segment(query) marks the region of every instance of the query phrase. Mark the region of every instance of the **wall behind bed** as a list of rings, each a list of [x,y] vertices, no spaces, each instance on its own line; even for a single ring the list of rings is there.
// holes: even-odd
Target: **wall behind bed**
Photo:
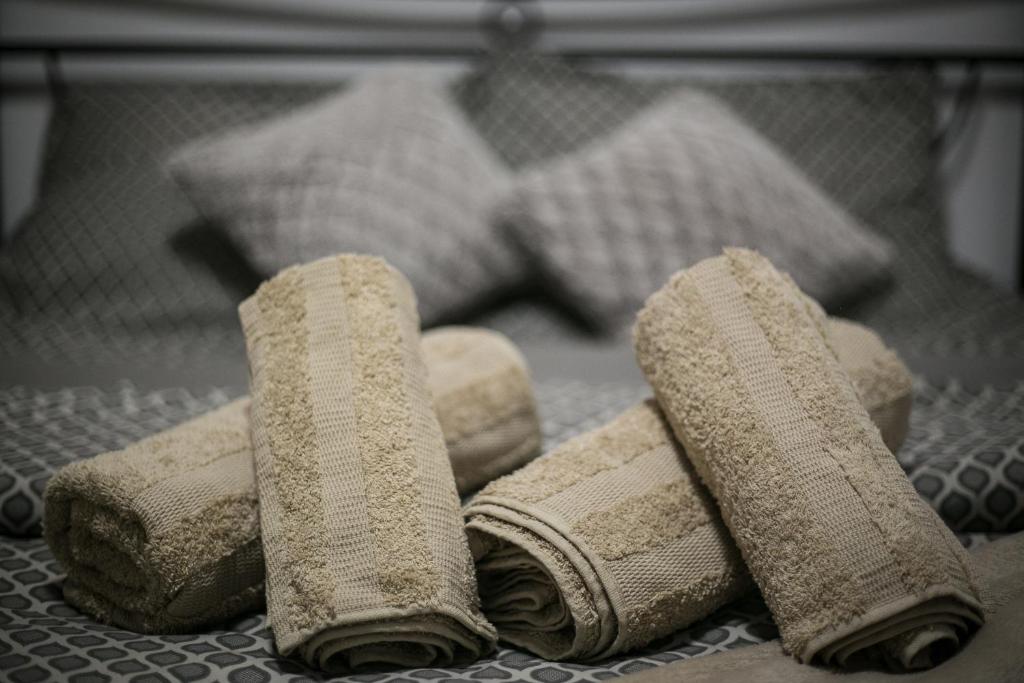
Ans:
[[[455,74],[489,46],[487,35],[479,29],[479,16],[500,14],[500,4],[467,0],[419,2],[424,8],[416,23],[366,21],[368,16],[392,12],[397,16],[411,3],[401,0],[337,3],[310,0],[270,3],[259,0],[0,0],[0,38],[5,43],[277,46],[285,52],[289,46],[374,52],[375,57],[294,57],[67,55],[61,59],[61,75],[69,81],[218,79],[319,80],[341,78],[399,60],[408,52],[463,52],[466,57],[417,57],[409,64],[443,75]],[[630,3],[547,0],[540,5],[549,17],[538,41],[539,48],[611,54],[638,46],[661,50],[862,51],[933,53],[1024,52],[1024,3],[1003,1],[833,0],[678,0],[671,5],[661,0],[634,0]],[[951,248],[958,260],[1007,287],[1020,287],[1022,246],[1021,157],[1024,146],[1024,71],[1020,64],[984,66],[974,108],[943,153],[942,173],[946,189]],[[10,239],[17,220],[32,200],[40,146],[50,105],[43,63],[39,55],[5,55],[0,66],[3,169],[3,238]],[[607,67],[640,75],[703,71],[724,77],[768,72],[782,77],[812,71],[830,73],[859,67],[826,61],[774,64],[757,61],[642,60],[608,57]],[[665,30],[613,15],[628,3],[635,18],[647,11],[667,11],[674,19]],[[943,68],[947,112],[960,91],[964,70],[957,65]],[[590,13],[589,23],[573,20],[573,12],[587,5],[606,11]],[[342,14],[323,14],[323,8],[331,6]]]

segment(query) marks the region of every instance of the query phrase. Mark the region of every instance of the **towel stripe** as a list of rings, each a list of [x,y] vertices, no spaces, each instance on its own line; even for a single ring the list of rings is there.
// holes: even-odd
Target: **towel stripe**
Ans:
[[[411,439],[412,416],[403,376],[402,336],[397,319],[402,312],[392,287],[390,274],[383,262],[354,259],[339,267],[350,323],[356,413],[369,519],[373,532],[380,590],[390,604],[405,605],[429,600],[438,590],[439,580],[431,555],[419,498],[420,484],[417,479],[416,458]]]
[[[310,391],[306,301],[301,271],[291,270],[279,274],[273,287],[261,287],[256,296],[263,318],[265,357],[261,365],[265,376],[260,384],[263,388],[257,398],[261,418],[267,422],[266,434],[269,441],[274,487],[277,493],[277,503],[284,512],[276,517],[281,526],[282,541],[295,575],[286,585],[271,585],[271,590],[286,590],[290,597],[271,601],[278,606],[288,605],[287,619],[293,629],[302,630],[328,619],[333,583],[322,549],[326,531],[323,521],[323,501],[320,488],[310,483],[320,481],[320,449],[317,444]]]

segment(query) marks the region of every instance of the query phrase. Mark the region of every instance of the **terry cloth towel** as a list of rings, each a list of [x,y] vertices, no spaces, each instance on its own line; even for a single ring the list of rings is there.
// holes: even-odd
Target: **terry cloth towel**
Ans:
[[[761,683],[811,683],[834,680],[838,683],[963,683],[969,681],[983,681],[993,683],[1016,683],[1024,680],[1024,651],[1013,645],[1024,631],[1024,533],[1018,533],[971,549],[972,562],[985,598],[986,626],[971,639],[960,653],[930,670],[914,672],[888,672],[875,669],[855,672],[833,668],[802,665],[786,654],[779,640],[686,660],[661,667],[654,667],[622,679],[623,683],[746,683],[750,681]]]
[[[807,298],[809,311],[817,320],[826,320],[827,340],[841,367],[852,382],[862,406],[866,409],[873,424],[879,429],[883,442],[895,454],[906,438],[913,399],[913,377],[894,351],[888,348],[877,334],[865,326],[839,318],[827,318],[815,302]]]
[[[247,397],[120,450],[67,465],[49,481],[45,497],[45,532],[48,543],[67,574],[63,589],[67,601],[98,620],[142,632],[188,632],[262,606],[264,565],[260,540],[255,477],[252,460],[248,401]],[[421,338],[429,385],[460,493],[464,494],[486,481],[516,468],[539,452],[541,432],[527,366],[515,347],[499,333],[467,327],[446,327],[429,331]]]
[[[422,349],[435,409],[447,446],[459,492],[464,494],[520,466],[538,454],[543,440],[527,364],[514,344],[498,332],[466,327],[448,327],[423,334]]]
[[[979,598],[966,553],[931,508],[920,499],[858,401],[857,392],[829,344],[819,312],[764,258],[749,250],[733,249],[679,273],[646,303],[634,326],[635,353],[664,413],[698,473],[713,494],[730,531],[777,622],[786,649],[801,661],[846,664],[853,659],[884,657],[907,669],[929,666],[936,651],[956,646],[967,631],[983,620]]]
[[[251,426],[266,577],[268,615],[278,649],[286,656],[295,652],[310,665],[330,672],[394,666],[413,667],[446,666],[475,659],[492,649],[496,633],[482,615],[455,482],[427,384],[413,291],[405,278],[378,257],[342,255],[283,270],[239,306],[247,345],[252,389]]]
[[[747,570],[715,507],[653,400],[631,408],[609,424],[567,442],[548,455],[484,488],[465,508],[485,615],[494,623],[502,639],[548,659],[596,659],[638,647],[700,619],[753,587]],[[879,429],[892,435],[894,449],[905,432],[909,412],[892,406],[909,404],[910,373],[870,330],[842,321],[830,322],[833,343],[856,372],[867,409],[880,418]]]

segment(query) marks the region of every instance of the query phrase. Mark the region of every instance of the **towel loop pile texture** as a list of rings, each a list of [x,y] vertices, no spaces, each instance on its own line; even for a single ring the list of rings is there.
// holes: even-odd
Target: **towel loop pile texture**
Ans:
[[[479,328],[447,327],[428,332],[423,336],[422,349],[435,410],[444,435],[459,492],[464,493],[474,490],[495,478],[515,469],[537,455],[542,445],[540,423],[526,362],[514,344],[501,334]]]
[[[932,666],[935,657],[961,643],[964,635],[983,620],[979,594],[965,551],[935,513],[918,496],[859,403],[857,392],[829,344],[822,317],[791,282],[755,252],[733,249],[680,273],[648,300],[634,327],[636,355],[661,407],[698,473],[713,494],[725,521],[780,628],[784,646],[800,660],[845,664],[856,658],[883,659],[903,669]]]
[[[180,632],[225,619],[262,604],[264,567],[259,537],[258,503],[253,470],[247,399],[241,399],[118,451],[69,464],[52,477],[45,493],[44,536],[67,575],[63,592],[67,602],[103,622],[142,632]]]
[[[260,537],[256,483],[252,455],[248,397],[116,451],[67,465],[49,481],[45,499],[45,535],[67,576],[64,587],[66,601],[100,621],[147,633],[174,633],[194,631],[263,606],[265,573]],[[422,350],[428,373],[428,382],[460,494],[468,493],[485,481],[510,471],[536,455],[541,445],[540,425],[528,370],[518,350],[501,334],[477,328],[447,327],[430,330],[422,336]]]
[[[379,258],[344,254],[280,272],[239,307],[247,343],[252,389],[252,435],[267,581],[267,611],[279,650],[286,655],[296,650],[306,662],[329,672],[384,666],[442,666],[477,658],[493,647],[495,632],[480,613],[472,562],[460,515],[459,500],[441,429],[432,406],[421,349],[414,293],[405,278]]]
[[[607,425],[570,440],[542,458],[484,488],[466,507],[467,525],[475,555],[484,611],[504,640],[546,658],[593,660],[630,650],[695,622],[753,587],[753,582],[712,498],[702,484],[655,402],[651,399],[630,409]],[[857,378],[857,393],[895,450],[907,429],[911,380],[908,370],[871,330],[835,319],[828,323],[832,346],[841,350],[844,368]]]

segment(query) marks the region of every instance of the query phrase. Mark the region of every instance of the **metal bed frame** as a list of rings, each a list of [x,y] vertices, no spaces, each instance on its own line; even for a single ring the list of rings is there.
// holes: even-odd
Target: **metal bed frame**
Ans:
[[[56,96],[63,90],[62,57],[239,57],[250,58],[305,57],[466,59],[481,56],[491,50],[515,46],[556,54],[570,60],[608,59],[656,61],[864,64],[869,66],[922,65],[931,68],[962,65],[966,75],[955,97],[953,112],[939,130],[937,142],[953,138],[965,124],[980,87],[982,66],[1024,67],[1024,48],[925,49],[918,47],[854,47],[842,46],[774,47],[754,46],[704,47],[612,46],[599,48],[546,44],[542,37],[550,31],[568,35],[579,31],[663,28],[713,24],[736,19],[775,18],[847,10],[870,10],[893,6],[892,0],[630,0],[626,2],[583,0],[543,3],[539,0],[376,0],[342,3],[325,0],[148,0],[155,8],[232,14],[244,17],[280,19],[337,26],[434,32],[441,30],[473,31],[478,41],[459,44],[428,40],[399,47],[369,43],[338,45],[321,42],[302,44],[242,40],[233,42],[187,41],[0,39],[0,56],[42,57],[48,86]],[[1024,176],[1022,172],[1019,230],[1020,236],[1018,289],[1024,292]],[[902,6],[923,4],[924,0],[900,0]],[[1020,151],[1024,170],[1024,144]]]

